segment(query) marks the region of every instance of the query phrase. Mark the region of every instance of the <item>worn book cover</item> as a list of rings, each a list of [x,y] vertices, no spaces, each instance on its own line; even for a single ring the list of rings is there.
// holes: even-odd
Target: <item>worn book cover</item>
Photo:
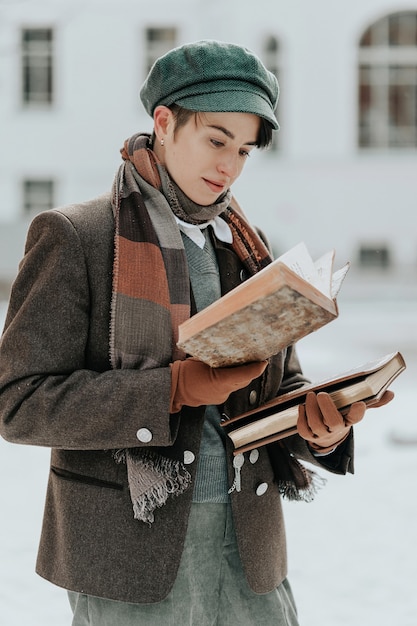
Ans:
[[[304,245],[300,244],[287,253],[209,306],[180,325],[178,345],[188,354],[196,357],[214,367],[234,365],[252,361],[264,360],[338,317],[336,296],[349,264],[333,274],[334,251],[321,257],[319,266],[313,263]]]

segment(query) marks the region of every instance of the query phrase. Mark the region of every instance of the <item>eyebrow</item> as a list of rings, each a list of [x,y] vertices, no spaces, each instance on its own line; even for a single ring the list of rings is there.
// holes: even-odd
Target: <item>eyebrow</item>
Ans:
[[[223,133],[229,138],[233,140],[235,139],[235,136],[231,131],[224,127],[216,125],[208,125],[209,128],[212,128],[218,130]],[[248,145],[255,146],[257,145],[257,141],[247,141],[249,142],[244,142],[243,146],[244,145]]]

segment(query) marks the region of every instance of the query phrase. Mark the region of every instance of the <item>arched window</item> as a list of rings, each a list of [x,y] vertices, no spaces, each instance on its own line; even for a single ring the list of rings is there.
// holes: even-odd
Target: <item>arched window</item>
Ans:
[[[270,35],[265,38],[263,45],[263,50],[262,59],[267,69],[275,75],[280,83],[280,88],[281,90],[280,69],[280,51],[278,39],[274,35]],[[273,139],[271,147],[272,150],[277,150],[279,146],[279,132],[273,132]],[[276,114],[279,123],[281,123],[280,116],[280,104],[278,103]]]
[[[394,149],[399,148],[417,148],[417,11],[404,11],[385,16],[371,25],[362,35],[359,46],[359,135],[358,142],[360,148]]]

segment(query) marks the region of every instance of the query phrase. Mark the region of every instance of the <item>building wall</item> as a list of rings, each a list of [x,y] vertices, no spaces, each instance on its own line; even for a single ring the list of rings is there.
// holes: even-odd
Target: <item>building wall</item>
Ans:
[[[277,251],[283,251],[303,239],[316,255],[334,246],[340,261],[355,260],[360,242],[389,243],[397,266],[417,264],[417,233],[414,207],[417,189],[417,152],[361,153],[357,148],[357,45],[362,32],[374,21],[388,13],[405,9],[417,10],[417,2],[374,0],[350,0],[349,4],[327,0],[264,0],[242,5],[241,0],[207,2],[187,0],[149,2],[144,0],[39,0],[35,3],[17,0],[12,3],[0,3],[0,193],[0,277],[13,277],[22,251],[28,220],[22,214],[21,179],[40,177],[57,179],[57,205],[84,200],[109,189],[120,160],[119,151],[124,139],[138,130],[151,130],[151,120],[141,108],[138,95],[144,74],[143,28],[150,26],[177,25],[180,43],[203,38],[214,38],[238,42],[261,54],[264,37],[274,33],[280,41],[281,124],[279,153],[259,153],[250,158],[243,176],[235,185],[234,191],[250,218],[267,231]],[[20,104],[19,35],[21,26],[54,26],[56,35],[56,102],[51,110],[24,110]]]

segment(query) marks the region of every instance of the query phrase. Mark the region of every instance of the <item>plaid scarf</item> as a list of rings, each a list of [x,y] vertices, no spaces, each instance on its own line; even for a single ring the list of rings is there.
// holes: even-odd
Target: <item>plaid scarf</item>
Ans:
[[[151,149],[149,135],[138,134],[125,141],[121,152],[123,161],[114,180],[112,198],[115,223],[115,247],[111,312],[110,353],[112,367],[144,369],[166,367],[174,360],[186,358],[177,346],[178,326],[190,316],[190,285],[187,260],[181,235],[173,214],[192,223],[200,223],[219,215],[228,223],[233,236],[232,247],[252,276],[272,261],[267,247],[247,221],[229,192],[211,207],[195,205],[186,197],[170,178]],[[154,520],[154,510],[164,504],[168,497],[178,496],[188,488],[191,482],[190,474],[181,462],[164,457],[155,449],[136,448],[115,451],[115,459],[126,463],[130,490],[135,518],[151,524]],[[145,325],[137,320],[147,320]],[[307,481],[303,473],[303,485]],[[291,485],[295,478],[291,475]]]

